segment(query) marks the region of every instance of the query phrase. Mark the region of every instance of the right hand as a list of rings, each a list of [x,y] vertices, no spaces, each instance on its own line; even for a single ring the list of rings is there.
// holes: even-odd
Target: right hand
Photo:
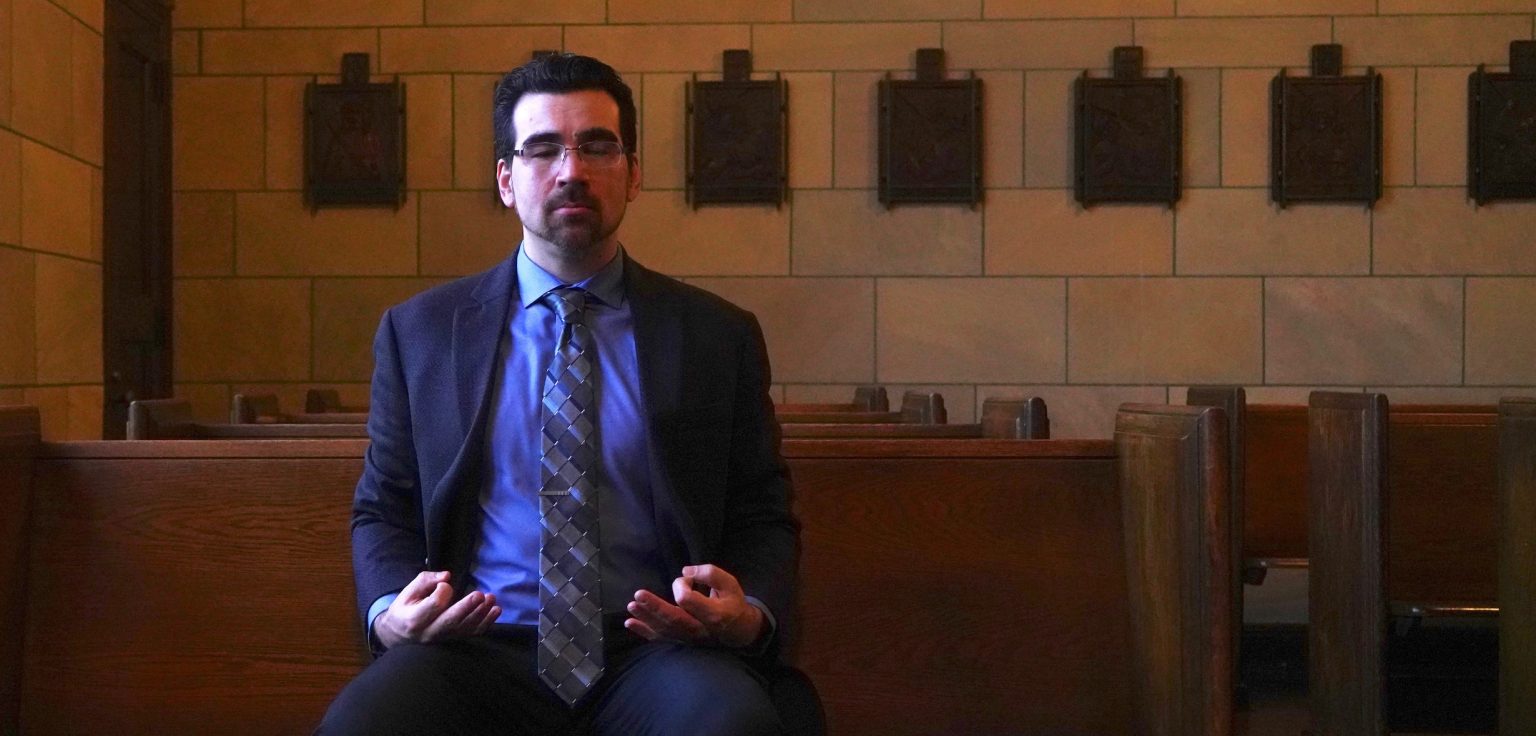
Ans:
[[[452,603],[453,588],[448,582],[450,574],[446,571],[422,571],[407,585],[385,611],[379,614],[373,624],[374,634],[387,649],[404,642],[428,643],[458,637],[483,634],[499,616],[501,611],[492,594],[475,591]]]

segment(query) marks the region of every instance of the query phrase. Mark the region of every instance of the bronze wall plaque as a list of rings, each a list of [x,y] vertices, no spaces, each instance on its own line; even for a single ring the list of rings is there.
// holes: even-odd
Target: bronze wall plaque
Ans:
[[[1482,65],[1469,77],[1469,115],[1468,195],[1479,205],[1498,200],[1536,200],[1536,41],[1511,41],[1510,48],[1510,71],[1506,73],[1488,73]]]
[[[341,83],[333,84],[308,83],[305,93],[305,200],[310,209],[339,205],[388,205],[399,209],[405,198],[405,91],[398,79],[388,83],[369,83],[369,54],[349,53],[343,55]]]
[[[879,138],[878,143],[878,200],[887,207],[901,203],[965,203],[973,206],[981,200],[981,82],[972,72],[967,79],[945,79],[942,49],[918,49],[915,80],[893,80],[888,75],[878,85]]]
[[[1271,84],[1271,199],[1282,207],[1294,202],[1355,201],[1370,207],[1382,194],[1382,76],[1370,68],[1363,76],[1342,76],[1342,48],[1336,44],[1325,44],[1312,47],[1312,77],[1302,78],[1287,77],[1283,68]]]
[[[704,204],[745,203],[769,203],[779,206],[784,200],[787,183],[787,84],[776,75],[772,80],[751,80],[750,51],[726,50],[724,56],[722,81],[690,81],[687,91],[687,199],[695,208]]]
[[[1182,80],[1170,69],[1165,77],[1143,78],[1142,47],[1130,46],[1113,49],[1114,71],[1112,78],[1094,79],[1085,71],[1074,84],[1075,135],[1074,139],[1075,197],[1084,206],[1108,202],[1156,202],[1172,207],[1181,194],[1182,132]]]

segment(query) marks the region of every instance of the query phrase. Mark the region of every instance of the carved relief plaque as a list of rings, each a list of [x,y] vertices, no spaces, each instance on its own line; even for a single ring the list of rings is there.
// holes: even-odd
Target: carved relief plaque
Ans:
[[[1536,41],[1515,41],[1510,44],[1510,71],[1506,73],[1487,72],[1482,65],[1469,78],[1469,163],[1468,195],[1479,205],[1498,200],[1536,200]]]
[[[1180,196],[1182,151],[1181,80],[1170,69],[1165,77],[1151,78],[1142,77],[1142,48],[1133,46],[1115,48],[1113,78],[1094,79],[1085,72],[1074,84],[1075,135],[1074,139],[1075,199],[1085,206],[1107,202],[1158,202],[1172,207]]]
[[[1312,77],[1302,78],[1287,77],[1283,68],[1271,84],[1271,198],[1282,207],[1294,202],[1354,201],[1370,206],[1381,196],[1382,146],[1382,77],[1371,68],[1363,76],[1342,76],[1342,50],[1338,44],[1324,44],[1312,48]]]
[[[404,202],[405,153],[404,88],[397,80],[389,83],[369,83],[369,55],[364,53],[350,53],[343,56],[341,84],[308,83],[305,94],[305,200],[310,209],[339,205],[386,205],[397,208]]]
[[[781,79],[751,80],[750,52],[743,50],[729,50],[724,53],[724,78],[719,81],[691,81],[687,91],[687,198],[692,205],[727,203],[783,203],[787,184],[787,84]]]
[[[888,207],[901,203],[964,203],[974,206],[981,198],[981,81],[972,74],[968,79],[945,79],[942,49],[919,49],[916,80],[881,79],[878,90],[879,132],[878,175],[879,201]]]

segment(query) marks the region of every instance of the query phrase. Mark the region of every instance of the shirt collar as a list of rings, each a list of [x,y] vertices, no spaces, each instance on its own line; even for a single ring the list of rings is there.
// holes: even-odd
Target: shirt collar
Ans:
[[[590,277],[574,284],[566,284],[540,267],[529,258],[525,248],[520,247],[516,258],[517,288],[521,305],[526,308],[538,301],[551,290],[566,286],[581,288],[598,301],[611,308],[622,306],[624,298],[623,277],[625,254],[621,247],[615,256],[601,269]]]

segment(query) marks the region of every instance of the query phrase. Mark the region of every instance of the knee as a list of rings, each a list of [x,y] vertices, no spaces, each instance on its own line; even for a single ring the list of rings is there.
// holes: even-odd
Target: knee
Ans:
[[[732,655],[709,651],[683,650],[660,679],[663,689],[659,694],[659,709],[667,723],[655,733],[701,736],[776,736],[784,732],[780,717],[764,684],[751,670]]]
[[[327,736],[343,736],[369,734],[413,734],[437,732],[444,724],[444,717],[452,716],[452,703],[446,701],[447,693],[435,685],[434,671],[440,667],[443,652],[436,647],[415,646],[401,648],[372,663],[347,684],[329,707],[315,733]]]

